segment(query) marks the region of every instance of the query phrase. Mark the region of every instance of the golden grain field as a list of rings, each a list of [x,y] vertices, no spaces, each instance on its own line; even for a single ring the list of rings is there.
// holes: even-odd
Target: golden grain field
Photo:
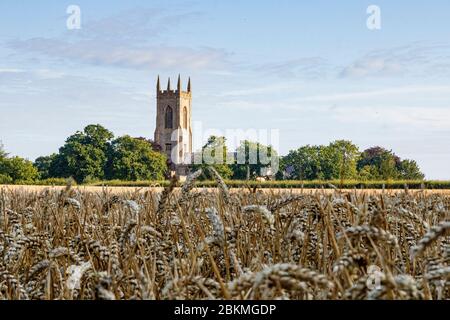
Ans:
[[[152,189],[112,189],[8,187],[0,188],[0,299],[450,299],[450,218],[450,194],[443,192],[364,192],[329,190],[310,190],[306,192],[230,190],[216,173],[217,189],[193,189],[193,183],[200,172],[191,175],[181,188],[175,190],[175,184],[162,190]]]

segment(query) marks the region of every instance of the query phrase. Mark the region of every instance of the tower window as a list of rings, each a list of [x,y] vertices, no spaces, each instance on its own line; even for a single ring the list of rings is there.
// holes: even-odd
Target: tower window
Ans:
[[[187,129],[188,125],[188,114],[187,109],[188,108],[184,107],[183,112],[183,116],[184,128]]]
[[[171,144],[166,144],[165,146],[165,150],[168,155],[172,154],[171,153],[171,149],[172,150]]]
[[[173,111],[171,107],[169,106],[167,106],[165,113],[165,128],[168,129],[172,129],[173,127]]]

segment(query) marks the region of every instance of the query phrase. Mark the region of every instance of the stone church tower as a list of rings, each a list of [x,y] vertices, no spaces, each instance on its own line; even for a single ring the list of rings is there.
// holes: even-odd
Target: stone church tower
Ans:
[[[185,176],[188,172],[188,164],[191,163],[192,151],[191,102],[192,102],[191,89],[191,82],[190,77],[187,88],[187,92],[182,90],[180,75],[178,78],[177,87],[175,91],[171,89],[170,77],[167,86],[167,90],[161,90],[159,75],[157,82],[157,105],[156,128],[154,138],[155,142],[161,146],[162,150],[168,157],[174,165],[172,169],[179,176]]]

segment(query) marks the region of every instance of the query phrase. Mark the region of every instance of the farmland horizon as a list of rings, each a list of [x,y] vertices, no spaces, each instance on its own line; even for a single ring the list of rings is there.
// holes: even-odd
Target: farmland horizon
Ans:
[[[0,139],[9,153],[32,160],[58,151],[67,137],[91,123],[101,123],[117,136],[126,134],[153,139],[156,114],[156,94],[154,88],[157,75],[164,79],[171,77],[174,85],[179,73],[185,86],[189,75],[193,81],[192,119],[223,132],[228,128],[279,130],[279,154],[283,156],[303,145],[325,145],[336,140],[350,140],[363,150],[377,145],[392,150],[400,157],[416,160],[428,180],[450,180],[450,151],[447,144],[450,139],[450,48],[445,17],[449,4],[440,0],[433,6],[402,1],[395,2],[329,4],[322,1],[315,5],[288,1],[249,3],[216,3],[173,1],[169,6],[161,1],[146,2],[137,0],[126,4],[112,1],[105,5],[100,2],[79,1],[72,5],[47,1],[0,4],[0,12],[6,12],[0,32],[0,111]],[[237,6],[239,13],[229,15]],[[37,12],[26,16],[25,11]]]
[[[359,318],[368,312],[405,318],[417,308],[437,319],[439,303],[425,309],[415,300],[442,301],[450,300],[450,2],[446,0],[415,1],[405,0],[302,1],[294,0],[111,0],[37,1],[0,1],[0,300],[17,316],[25,309],[33,314],[94,316],[90,310],[65,303],[60,313],[51,305],[48,313],[39,306],[45,301],[143,300],[143,314],[160,319],[195,318],[286,319],[309,310],[318,318],[323,311]],[[407,307],[398,305],[399,316],[385,308],[366,308],[362,300],[411,300]],[[130,317],[137,305],[105,308],[100,302],[98,312]],[[13,300],[36,301],[31,305],[18,309]]]

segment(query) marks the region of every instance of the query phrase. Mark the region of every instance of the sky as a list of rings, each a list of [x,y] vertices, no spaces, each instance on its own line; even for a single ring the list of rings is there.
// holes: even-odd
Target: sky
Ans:
[[[282,155],[303,145],[327,144],[338,139],[351,140],[362,149],[378,145],[394,151],[398,156],[416,160],[428,179],[450,179],[450,2],[446,0],[414,1],[410,0],[287,1],[215,0],[202,1],[108,0],[101,1],[5,0],[0,2],[0,139],[8,153],[31,159],[57,152],[68,136],[90,124],[102,124],[117,136],[126,134],[153,138],[156,113],[156,77],[160,75],[164,86],[169,76],[174,84],[179,73],[185,86],[191,76],[193,93],[193,122],[202,122],[202,127],[220,130],[253,128],[279,131],[279,151]],[[67,7],[77,5],[81,13],[81,29],[67,29]],[[371,30],[367,26],[367,9],[371,4],[380,7],[380,29]]]

